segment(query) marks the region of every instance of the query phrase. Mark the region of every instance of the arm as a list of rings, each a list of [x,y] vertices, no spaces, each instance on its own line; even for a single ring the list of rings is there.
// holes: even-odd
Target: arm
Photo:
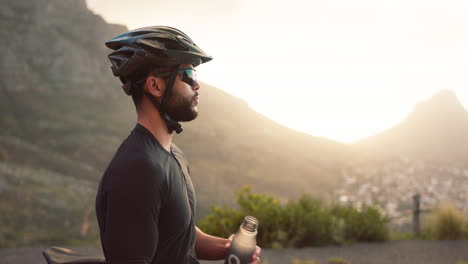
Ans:
[[[197,226],[196,231],[195,250],[197,257],[202,260],[220,260],[224,259],[227,255],[228,251],[228,247],[230,240],[209,235],[200,230]]]

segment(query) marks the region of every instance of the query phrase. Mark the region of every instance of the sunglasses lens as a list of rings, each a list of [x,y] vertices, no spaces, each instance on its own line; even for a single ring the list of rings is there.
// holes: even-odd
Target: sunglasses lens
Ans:
[[[186,69],[184,69],[182,75],[182,81],[183,81],[192,86],[195,84],[196,80],[196,73],[194,69],[188,68]]]

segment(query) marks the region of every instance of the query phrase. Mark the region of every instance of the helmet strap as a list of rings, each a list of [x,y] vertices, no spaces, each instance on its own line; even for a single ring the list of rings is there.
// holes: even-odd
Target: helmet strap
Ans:
[[[177,66],[175,70],[171,73],[167,82],[165,92],[162,99],[161,103],[164,107],[165,106],[172,92],[173,86],[175,82],[176,78],[178,74],[178,70],[179,66]]]
[[[169,133],[171,133],[174,131],[178,134],[182,132],[183,130],[179,122],[178,122],[171,117],[167,113],[165,110],[167,102],[169,98],[178,73],[178,69],[176,69],[170,76],[166,85],[166,89],[160,104],[153,95],[148,92],[143,93],[150,99],[150,100],[153,104],[159,111],[161,116],[166,123]]]

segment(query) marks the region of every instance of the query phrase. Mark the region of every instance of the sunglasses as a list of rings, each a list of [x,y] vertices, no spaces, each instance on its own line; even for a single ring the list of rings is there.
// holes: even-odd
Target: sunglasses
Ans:
[[[181,75],[181,80],[186,83],[192,87],[195,85],[197,78],[195,69],[191,68],[182,68],[184,69],[179,69],[177,70],[179,75]],[[160,77],[165,77],[169,76],[172,72],[161,72],[163,73],[158,73],[153,76]]]

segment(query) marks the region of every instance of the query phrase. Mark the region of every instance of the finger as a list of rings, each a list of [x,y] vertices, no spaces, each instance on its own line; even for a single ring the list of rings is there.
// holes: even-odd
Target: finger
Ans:
[[[255,251],[252,257],[252,260],[254,260],[261,255],[261,248],[258,246],[257,246]]]
[[[225,245],[225,248],[229,248],[233,239],[235,235],[233,234],[231,235],[230,236],[227,240],[228,240]]]
[[[258,256],[260,256],[262,248],[261,250],[261,247],[257,246],[256,248],[256,252],[254,252],[258,254]]]
[[[260,257],[256,257],[254,261],[253,261],[248,264],[260,264],[261,262],[261,261]]]

